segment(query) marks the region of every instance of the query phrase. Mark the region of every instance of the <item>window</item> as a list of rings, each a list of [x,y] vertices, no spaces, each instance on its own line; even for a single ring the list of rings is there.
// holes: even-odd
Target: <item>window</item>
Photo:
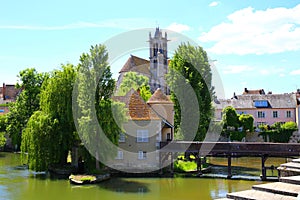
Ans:
[[[138,154],[138,159],[143,160],[141,159],[146,159],[147,157],[147,152],[145,151],[139,151]]]
[[[263,111],[258,111],[258,118],[265,118],[265,112]]]
[[[278,111],[273,111],[273,118],[278,118]]]
[[[291,118],[292,116],[291,111],[286,111],[286,116],[287,118]]]
[[[261,125],[265,125],[267,123],[265,122],[257,122],[257,127],[259,127]]]
[[[171,141],[171,133],[167,133],[167,141]]]
[[[254,102],[254,106],[257,108],[265,108],[269,106],[268,101],[266,100],[255,100]]]
[[[125,142],[125,134],[124,133],[120,133],[119,138],[119,142]]]
[[[137,142],[148,142],[149,140],[149,135],[148,130],[137,130]]]
[[[123,151],[118,151],[117,153],[117,157],[115,159],[119,160],[123,159]]]

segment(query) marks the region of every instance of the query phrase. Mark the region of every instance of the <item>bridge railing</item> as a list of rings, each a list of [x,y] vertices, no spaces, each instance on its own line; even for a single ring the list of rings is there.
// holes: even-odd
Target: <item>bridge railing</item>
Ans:
[[[221,155],[233,154],[236,155],[245,155],[254,156],[265,155],[282,157],[285,156],[300,156],[300,144],[296,143],[269,143],[261,142],[263,143],[249,142],[201,142],[179,141],[172,141],[170,142],[161,142],[160,147],[162,152],[199,152],[200,154]]]

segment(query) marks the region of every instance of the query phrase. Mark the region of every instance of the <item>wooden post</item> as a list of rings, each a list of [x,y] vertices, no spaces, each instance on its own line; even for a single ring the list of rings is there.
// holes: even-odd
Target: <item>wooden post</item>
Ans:
[[[262,173],[261,178],[263,181],[267,180],[266,172],[265,161],[267,160],[267,156],[263,155],[261,156],[262,166],[261,164],[262,168]]]
[[[202,171],[201,167],[202,163],[200,154],[198,153],[196,157],[197,167],[197,173],[198,175],[202,175]]]
[[[174,173],[174,166],[173,162],[174,162],[173,158],[173,154],[174,153],[170,152],[171,158],[170,170],[172,177]]]
[[[160,175],[164,174],[163,173],[163,163],[161,162],[163,162],[162,158],[163,160],[162,152],[159,152],[159,163],[160,171]]]
[[[231,163],[231,156],[229,153],[228,158],[228,173],[227,178],[230,179],[232,178]]]

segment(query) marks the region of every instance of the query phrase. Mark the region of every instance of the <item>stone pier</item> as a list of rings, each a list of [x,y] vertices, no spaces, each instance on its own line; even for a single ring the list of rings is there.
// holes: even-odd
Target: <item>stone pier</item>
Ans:
[[[280,165],[278,169],[280,173],[279,182],[269,183],[256,185],[252,186],[252,190],[240,191],[241,192],[228,193],[223,200],[229,199],[244,200],[257,200],[255,199],[264,200],[297,200],[298,194],[300,191],[300,159],[295,159],[290,162]]]

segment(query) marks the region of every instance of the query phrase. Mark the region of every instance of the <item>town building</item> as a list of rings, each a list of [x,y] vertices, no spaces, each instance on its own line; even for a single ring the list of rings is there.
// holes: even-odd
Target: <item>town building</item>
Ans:
[[[254,125],[258,127],[260,125],[264,124],[271,125],[277,122],[283,123],[291,121],[296,122],[299,124],[298,121],[300,115],[298,113],[297,104],[296,93],[272,94],[272,92],[265,93],[263,89],[257,90],[248,90],[246,87],[242,95],[235,95],[230,99],[217,99],[214,101],[215,111],[215,117],[218,121],[222,119],[222,110],[228,106],[231,106],[235,108],[238,114],[251,114],[254,118]]]
[[[15,101],[17,97],[20,93],[21,90],[16,88],[16,86],[11,84],[6,84],[4,82],[2,87],[0,87],[0,105],[3,105],[1,106],[0,107],[0,115],[5,114],[9,112],[9,110],[8,106],[4,105]]]
[[[119,147],[115,160],[109,165],[121,171],[140,173],[152,171],[158,171],[162,165],[159,151],[161,142],[165,142],[173,140],[174,134],[174,130],[173,123],[174,125],[173,104],[168,97],[164,94],[160,88],[158,88],[147,102],[142,99],[138,91],[131,90],[124,96],[118,96],[114,97],[115,100],[122,102],[126,105],[128,120],[123,126],[125,132],[121,133],[120,132]]]

